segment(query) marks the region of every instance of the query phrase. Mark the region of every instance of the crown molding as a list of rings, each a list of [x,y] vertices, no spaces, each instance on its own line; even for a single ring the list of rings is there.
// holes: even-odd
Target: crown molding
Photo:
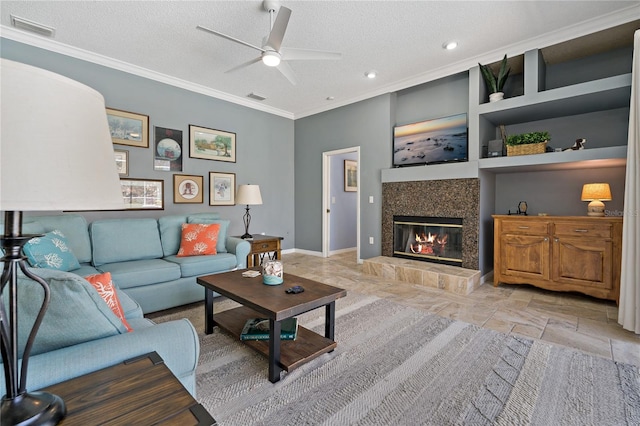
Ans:
[[[27,33],[5,25],[0,25],[0,37],[8,39],[92,63],[121,71],[201,94],[225,101],[290,119],[294,118],[293,113],[281,109],[275,108],[247,99],[209,88],[205,86],[170,76],[109,57],[61,43],[54,40],[43,38],[39,36]]]
[[[294,118],[298,119],[317,114],[348,105],[388,93],[399,91],[452,75],[467,71],[479,63],[490,63],[498,61],[506,54],[510,56],[520,55],[529,50],[546,47],[590,34],[632,21],[640,19],[640,2],[639,4],[604,15],[600,17],[585,21],[517,43],[512,44],[439,68],[398,81],[358,96],[341,101],[333,101],[331,106],[309,109],[295,114]]]

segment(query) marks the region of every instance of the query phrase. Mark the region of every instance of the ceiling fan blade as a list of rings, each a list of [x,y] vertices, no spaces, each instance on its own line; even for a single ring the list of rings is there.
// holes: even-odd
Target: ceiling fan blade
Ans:
[[[229,40],[246,46],[257,50],[262,52],[266,51],[263,48],[256,46],[241,40],[214,30],[198,25],[196,28],[205,32],[207,32]]]
[[[230,73],[242,68],[249,66],[257,62],[259,62],[261,61],[261,57],[258,57],[251,60],[241,64],[226,71],[224,72],[226,73]]]
[[[297,82],[295,74],[291,68],[286,62],[282,61],[281,61],[277,68],[289,81],[294,87],[297,83]]]
[[[283,60],[337,60],[342,58],[342,54],[338,52],[334,52],[315,50],[306,49],[290,48],[282,48],[280,51]]]
[[[287,28],[289,19],[291,14],[291,10],[285,7],[281,6],[278,12],[277,16],[266,43],[266,45],[272,48],[277,51],[279,51]]]

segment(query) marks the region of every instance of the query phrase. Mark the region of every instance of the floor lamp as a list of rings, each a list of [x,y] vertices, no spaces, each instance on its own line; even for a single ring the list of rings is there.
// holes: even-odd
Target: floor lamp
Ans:
[[[245,227],[245,234],[240,237],[243,239],[251,239],[254,237],[249,232],[249,228],[251,217],[249,210],[249,205],[262,205],[262,200],[259,185],[251,185],[247,184],[238,186],[237,196],[236,200],[237,204],[246,204],[246,211],[243,220]]]
[[[5,255],[0,260],[4,264],[0,284],[0,337],[6,389],[6,394],[2,397],[0,417],[3,425],[50,425],[58,423],[66,414],[65,402],[56,395],[43,392],[28,392],[26,388],[29,356],[40,325],[46,318],[50,295],[49,284],[28,270],[20,248],[35,235],[22,235],[22,216],[25,211],[96,210],[124,208],[105,108],[104,98],[97,91],[60,75],[21,63],[0,59],[1,88],[0,191],[0,210],[4,212],[5,228],[0,240]],[[29,335],[20,337],[26,343],[20,355],[18,346],[19,298],[18,269],[41,285],[44,295],[44,300]]]

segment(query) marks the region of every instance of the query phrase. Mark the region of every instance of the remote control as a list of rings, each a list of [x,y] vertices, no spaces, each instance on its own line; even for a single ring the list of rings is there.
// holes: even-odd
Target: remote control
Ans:
[[[291,294],[297,294],[303,292],[304,292],[304,288],[301,286],[295,286],[285,290],[286,293]]]

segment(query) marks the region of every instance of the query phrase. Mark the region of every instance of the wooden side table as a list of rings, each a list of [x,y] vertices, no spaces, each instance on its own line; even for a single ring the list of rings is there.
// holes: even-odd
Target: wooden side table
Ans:
[[[203,426],[217,424],[213,417],[197,402],[165,365],[163,359],[155,352],[125,361],[120,364],[110,367],[48,387],[43,389],[59,396],[64,400],[67,410],[67,416],[58,424],[63,426],[98,424],[123,425],[141,425],[178,424],[182,426],[193,425]]]
[[[249,268],[262,265],[266,255],[268,260],[274,260],[281,259],[281,241],[283,237],[276,236],[260,235],[253,235],[253,240],[247,240],[251,245],[251,250],[247,259],[247,266]]]

